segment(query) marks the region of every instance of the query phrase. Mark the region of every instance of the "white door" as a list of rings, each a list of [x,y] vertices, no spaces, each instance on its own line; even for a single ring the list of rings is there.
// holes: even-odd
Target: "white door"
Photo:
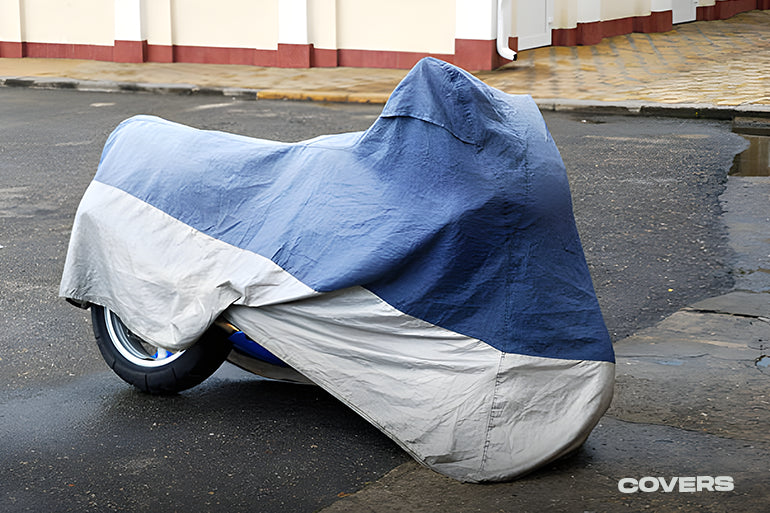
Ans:
[[[673,24],[695,21],[697,12],[698,0],[673,0],[672,10],[673,18]]]
[[[518,50],[521,50],[551,45],[551,34],[553,19],[553,0],[538,1],[526,0],[515,0],[516,34],[518,37]]]

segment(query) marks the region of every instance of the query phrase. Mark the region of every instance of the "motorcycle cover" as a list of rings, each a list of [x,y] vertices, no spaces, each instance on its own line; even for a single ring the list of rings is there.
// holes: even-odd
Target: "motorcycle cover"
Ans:
[[[252,338],[355,410],[429,468],[465,482],[496,481],[517,477],[580,446],[610,403],[614,378],[614,356],[576,230],[564,164],[532,98],[506,95],[447,63],[428,58],[418,63],[398,86],[375,123],[365,132],[321,136],[304,142],[284,143],[195,129],[144,115],[126,120],[108,137],[97,173],[76,214],[60,292],[61,296],[111,307],[133,332],[171,350],[186,349],[222,312]]]

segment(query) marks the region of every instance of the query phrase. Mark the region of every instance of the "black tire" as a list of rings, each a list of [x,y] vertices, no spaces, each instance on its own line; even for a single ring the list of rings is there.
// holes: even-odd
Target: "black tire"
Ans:
[[[213,374],[226,359],[232,347],[224,331],[216,327],[211,328],[192,346],[186,350],[158,357],[157,347],[132,333],[122,322],[116,314],[107,308],[97,305],[91,305],[91,312],[93,329],[97,344],[105,361],[121,379],[143,391],[152,394],[172,394],[196,386]]]

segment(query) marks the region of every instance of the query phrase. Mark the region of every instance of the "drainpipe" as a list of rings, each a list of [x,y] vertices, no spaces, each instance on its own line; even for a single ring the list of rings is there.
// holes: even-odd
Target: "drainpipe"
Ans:
[[[503,4],[506,0],[497,0],[497,34],[496,45],[497,53],[503,58],[514,62],[517,58],[516,52],[509,48],[508,43],[507,24],[509,27],[510,23],[506,24],[505,22],[508,21],[504,15],[504,11]],[[507,0],[509,8],[508,11],[510,11],[510,2],[513,0]]]

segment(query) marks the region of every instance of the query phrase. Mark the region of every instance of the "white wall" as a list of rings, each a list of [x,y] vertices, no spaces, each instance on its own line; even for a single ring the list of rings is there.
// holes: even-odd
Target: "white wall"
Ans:
[[[308,0],[308,30],[309,38],[316,48],[329,49],[337,49],[337,4],[336,0]]]
[[[345,49],[448,53],[454,53],[455,25],[455,2],[451,0],[392,0],[385,2],[370,0],[337,0],[337,47]]]
[[[19,0],[0,0],[0,41],[9,42],[21,42],[22,40],[20,5]]]
[[[173,42],[171,14],[171,6],[172,0],[142,0],[141,7],[141,16],[144,36],[149,44],[156,45],[171,46]]]
[[[650,0],[628,0],[624,1],[603,1],[601,7],[601,19],[604,21],[632,17],[649,15],[651,11],[650,8]]]
[[[114,45],[114,2],[110,0],[20,0],[21,14],[21,33],[23,40],[29,42],[101,45]]]
[[[171,33],[174,45],[271,49],[277,48],[278,34],[278,0],[220,0],[212,1],[190,0],[171,0]]]
[[[497,20],[496,16],[497,8],[497,0],[457,0],[455,4],[455,37],[459,39],[482,40],[490,40],[496,38],[497,28]],[[505,0],[511,2],[514,0]],[[514,26],[512,22],[511,27]]]

